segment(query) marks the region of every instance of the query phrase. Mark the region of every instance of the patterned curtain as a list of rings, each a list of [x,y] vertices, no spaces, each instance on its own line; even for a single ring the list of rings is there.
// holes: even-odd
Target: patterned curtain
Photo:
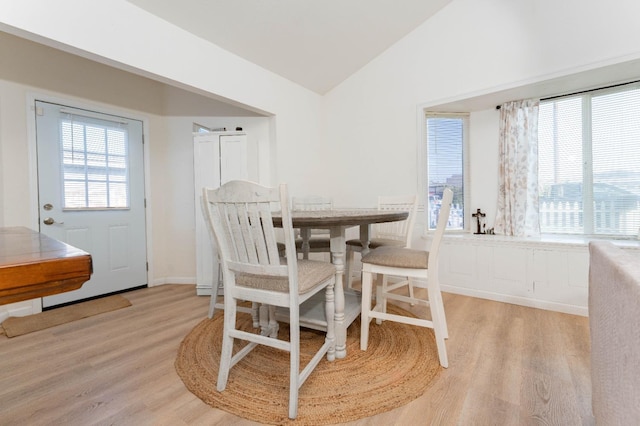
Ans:
[[[499,187],[495,229],[496,234],[516,236],[536,236],[540,234],[538,207],[538,118],[539,100],[525,100],[506,103],[500,107]]]

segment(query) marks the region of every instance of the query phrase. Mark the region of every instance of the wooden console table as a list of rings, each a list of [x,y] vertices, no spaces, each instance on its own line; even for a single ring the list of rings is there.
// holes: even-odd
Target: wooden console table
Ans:
[[[33,299],[78,289],[89,279],[92,273],[92,259],[89,253],[24,227],[6,227],[0,229],[0,305]]]

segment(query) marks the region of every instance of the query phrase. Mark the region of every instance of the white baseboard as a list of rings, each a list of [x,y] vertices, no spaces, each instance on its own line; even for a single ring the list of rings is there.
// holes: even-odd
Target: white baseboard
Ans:
[[[196,287],[196,294],[199,296],[211,296],[212,292],[212,288],[210,287]]]
[[[196,294],[199,296],[210,296],[212,291],[210,286],[197,285],[195,277],[167,277],[163,278],[154,279],[152,287],[153,286],[168,284],[193,285],[196,285]]]
[[[9,317],[17,317],[30,315],[42,312],[42,303],[40,298],[27,301],[4,305],[0,307],[0,323]]]
[[[570,305],[561,303],[497,293],[475,289],[446,285],[441,285],[442,291],[462,295],[518,305],[547,310],[588,317],[588,308],[584,306]],[[154,279],[152,286],[167,284],[177,284],[196,285],[196,277],[166,277]],[[9,316],[16,316],[27,315],[34,312],[28,311],[23,308],[14,314],[13,312],[9,315],[0,310],[0,321]],[[197,295],[202,296],[209,296],[211,293],[211,287],[205,288],[197,288]]]
[[[457,294],[513,304],[529,307],[588,317],[588,308],[586,307],[566,304],[516,296],[460,287],[445,285],[441,285],[442,291]]]
[[[151,286],[154,286],[166,284],[185,284],[192,285],[196,284],[196,277],[165,277],[163,278],[158,278],[154,279]]]

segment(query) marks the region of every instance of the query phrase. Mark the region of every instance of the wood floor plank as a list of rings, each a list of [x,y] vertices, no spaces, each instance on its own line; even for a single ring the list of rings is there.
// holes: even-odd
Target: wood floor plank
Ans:
[[[564,349],[567,359],[567,363],[569,367],[572,386],[575,392],[576,403],[581,416],[583,425],[594,425],[594,420],[591,410],[592,403],[591,384],[590,376],[591,372],[590,353],[591,345],[589,331],[589,324],[587,318],[567,315],[558,324],[560,329],[565,337],[563,341]]]
[[[208,297],[196,297],[194,285],[164,285],[125,293],[132,306],[15,338],[0,337],[0,424],[63,425],[113,424],[122,425],[229,425],[249,426],[257,424],[206,405],[186,389],[175,371],[174,364],[179,344],[189,331],[206,316],[209,302]],[[450,337],[447,341],[450,367],[442,370],[423,395],[410,403],[389,412],[352,422],[348,426],[391,425],[577,424],[592,425],[588,320],[584,318],[446,293],[444,299]],[[402,306],[420,315],[425,308]]]
[[[519,390],[521,386],[521,380],[520,367],[522,363],[523,339],[523,332],[524,326],[522,318],[516,316],[514,311],[510,309],[510,305],[501,304],[496,306],[495,311],[501,314],[498,318],[512,317],[510,321],[495,320],[491,326],[490,333],[477,343],[482,350],[471,379],[472,383],[471,387],[486,391],[491,389],[491,395],[499,400],[509,403],[519,404]]]

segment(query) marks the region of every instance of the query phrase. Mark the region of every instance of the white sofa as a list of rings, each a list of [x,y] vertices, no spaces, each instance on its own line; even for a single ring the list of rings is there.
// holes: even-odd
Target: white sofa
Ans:
[[[640,262],[638,258],[608,242],[598,241],[589,243],[590,264],[589,269],[589,321],[591,338],[592,406],[597,425],[640,425]]]

